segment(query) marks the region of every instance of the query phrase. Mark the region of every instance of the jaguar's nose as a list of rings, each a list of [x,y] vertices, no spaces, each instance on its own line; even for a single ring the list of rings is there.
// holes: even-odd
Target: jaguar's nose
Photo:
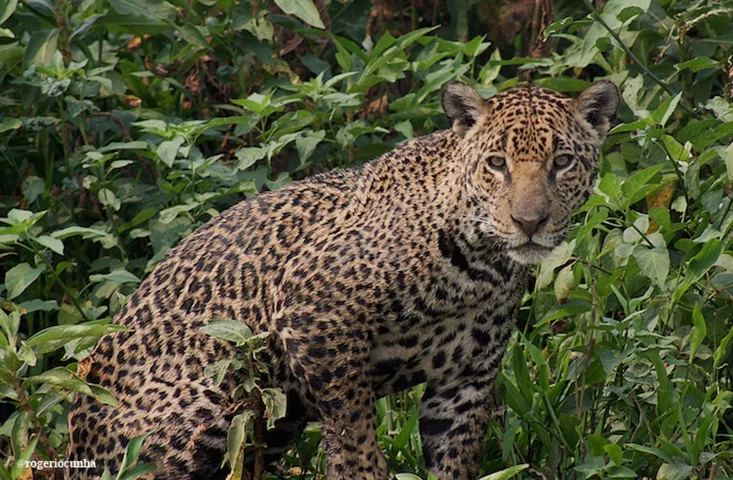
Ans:
[[[543,210],[543,211],[525,215],[512,215],[512,219],[531,240],[533,236],[541,226],[545,224],[549,218],[549,213]]]

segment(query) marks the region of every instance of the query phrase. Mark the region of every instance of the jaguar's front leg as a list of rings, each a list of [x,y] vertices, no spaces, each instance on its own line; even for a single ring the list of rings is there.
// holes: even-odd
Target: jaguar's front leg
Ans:
[[[420,431],[427,468],[441,480],[473,480],[477,478],[489,417],[489,392],[493,385],[493,375],[485,374],[472,379],[465,378],[453,379],[444,383],[437,381],[428,383],[420,405]]]
[[[377,423],[375,395],[366,369],[369,349],[369,342],[366,333],[349,331],[339,322],[343,315],[336,311],[326,313],[284,313],[278,321],[278,333],[283,343],[292,372],[305,388],[305,397],[317,407],[322,424],[322,438],[328,461],[327,480],[386,480],[389,474],[386,460],[378,446],[376,432]],[[322,332],[323,325],[328,325],[331,335],[327,338]]]

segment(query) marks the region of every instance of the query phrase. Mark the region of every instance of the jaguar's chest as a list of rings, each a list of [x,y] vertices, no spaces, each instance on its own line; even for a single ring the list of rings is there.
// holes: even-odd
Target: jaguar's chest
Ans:
[[[521,295],[513,284],[489,289],[482,296],[475,292],[453,293],[453,309],[447,303],[444,309],[425,309],[426,305],[419,297],[413,302],[423,309],[409,309],[397,316],[390,329],[377,335],[370,356],[370,374],[378,396],[387,395],[421,383],[462,376],[471,376],[495,370],[513,326]],[[471,301],[467,304],[460,303],[467,298]]]

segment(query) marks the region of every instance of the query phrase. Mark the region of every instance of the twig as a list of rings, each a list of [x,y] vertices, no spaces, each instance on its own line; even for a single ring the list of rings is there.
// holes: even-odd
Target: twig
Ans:
[[[613,276],[615,272],[612,272],[600,266],[587,261],[579,257],[573,256],[572,255],[569,259],[575,262],[578,262],[587,266],[593,269],[599,270],[600,271],[608,275]]]
[[[630,48],[626,46],[619,36],[603,19],[589,0],[582,0],[590,11],[595,20],[599,22],[611,35],[628,56],[667,93],[672,97],[676,94],[668,87],[666,83],[654,74],[647,66],[642,63],[636,55],[632,52]],[[689,114],[698,119],[697,113],[681,102],[679,105]]]
[[[634,395],[632,391],[632,398],[639,411],[640,416],[643,422],[646,426],[648,432],[652,432],[651,426],[650,425],[645,415],[644,416],[644,411],[637,399],[635,393]]]

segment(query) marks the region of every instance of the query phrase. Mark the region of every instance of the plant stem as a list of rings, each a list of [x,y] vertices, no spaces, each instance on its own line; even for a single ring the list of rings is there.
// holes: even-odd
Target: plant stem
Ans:
[[[656,83],[666,92],[671,96],[674,96],[675,94],[664,81],[654,74],[631,50],[628,46],[626,46],[620,37],[605,21],[600,15],[596,9],[589,0],[582,0],[591,13],[595,20],[599,22],[610,34],[629,57],[637,65]],[[696,112],[681,102],[679,105],[690,115],[699,118]]]
[[[59,284],[64,293],[67,295],[72,303],[79,312],[85,321],[90,321],[75,296],[58,276],[53,266],[43,254],[35,246],[33,240],[29,238],[30,242],[27,242],[31,245],[28,246],[21,244],[22,247],[27,249],[34,253],[45,265],[54,281]]]

